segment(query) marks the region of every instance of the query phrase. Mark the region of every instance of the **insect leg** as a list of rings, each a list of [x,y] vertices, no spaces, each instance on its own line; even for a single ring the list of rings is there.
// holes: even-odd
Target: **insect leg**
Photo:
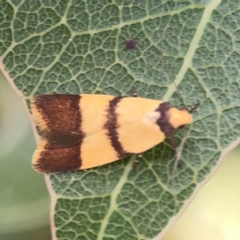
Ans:
[[[176,160],[177,160],[177,155],[176,144],[176,140],[174,135],[172,134],[170,137],[171,145],[174,151],[174,155]]]
[[[138,97],[137,91],[135,87],[133,87],[132,90],[132,96],[134,97]]]
[[[139,165],[139,160],[142,156],[142,154],[137,154],[135,159],[134,162],[133,167],[135,171],[137,171],[138,163]]]

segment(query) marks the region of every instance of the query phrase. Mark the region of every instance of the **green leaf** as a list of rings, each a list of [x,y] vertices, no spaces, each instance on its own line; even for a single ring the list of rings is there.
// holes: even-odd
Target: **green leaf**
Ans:
[[[133,85],[137,88],[140,97],[169,100],[176,105],[180,105],[173,79],[183,97],[186,104],[192,104],[200,101],[200,107],[194,112],[194,122],[184,134],[178,133],[176,137],[181,162],[174,177],[174,154],[169,140],[144,153],[136,172],[132,167],[134,158],[123,160],[86,171],[69,172],[60,174],[51,174],[48,179],[52,198],[52,215],[53,236],[60,240],[75,239],[87,240],[98,239],[141,240],[154,238],[166,228],[172,218],[176,217],[200,186],[212,173],[226,152],[237,144],[240,133],[240,80],[239,76],[240,64],[240,37],[239,26],[240,5],[238,1],[223,0],[167,1],[162,0],[138,1],[106,0],[70,1],[0,0],[0,54],[9,79],[25,98],[27,102],[36,94],[57,92],[62,93],[102,93],[116,95],[130,95]],[[136,43],[136,49],[126,50],[126,42],[130,38]]]

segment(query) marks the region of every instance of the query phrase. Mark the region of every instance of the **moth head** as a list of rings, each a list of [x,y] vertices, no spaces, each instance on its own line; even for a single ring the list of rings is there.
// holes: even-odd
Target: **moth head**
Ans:
[[[170,109],[169,110],[169,122],[175,129],[179,128],[183,128],[186,125],[188,125],[192,123],[193,119],[191,113],[189,112],[185,109],[178,109],[174,107]]]
[[[187,125],[191,124],[193,120],[193,118],[191,112],[195,110],[200,104],[199,102],[195,104],[190,106],[187,106],[181,109],[178,109],[174,107],[170,109],[169,110],[169,121],[175,129],[176,128],[183,128]]]

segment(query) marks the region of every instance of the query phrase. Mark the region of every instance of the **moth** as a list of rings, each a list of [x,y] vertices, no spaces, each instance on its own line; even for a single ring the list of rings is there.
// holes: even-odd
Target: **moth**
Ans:
[[[41,173],[55,173],[76,170],[87,169],[103,165],[129,156],[135,154],[140,154],[160,143],[167,137],[173,135],[176,130],[184,126],[192,123],[193,118],[190,112],[198,106],[197,104],[189,108],[178,109],[167,102],[156,100],[137,97],[127,97],[107,95],[81,94],[82,95],[60,94],[48,94],[35,96],[31,102],[31,108],[33,117],[41,133],[41,140],[37,148],[34,153],[32,163],[35,170]]]

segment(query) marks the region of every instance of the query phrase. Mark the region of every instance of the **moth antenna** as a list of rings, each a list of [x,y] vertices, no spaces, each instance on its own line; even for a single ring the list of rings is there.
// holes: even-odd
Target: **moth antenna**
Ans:
[[[199,100],[196,104],[192,105],[185,105],[184,100],[181,94],[180,93],[180,92],[177,85],[176,84],[172,79],[170,76],[170,79],[174,85],[176,89],[176,92],[179,98],[182,105],[183,105],[183,109],[185,109],[189,112],[191,112],[195,110],[195,109],[199,107],[200,103]]]
[[[168,73],[170,80],[174,85],[176,90],[176,94],[178,95],[180,103],[181,103],[183,109],[188,110],[186,111],[191,112],[194,110],[198,107],[199,107],[200,103],[200,102],[195,103],[197,104],[186,106],[184,99],[179,90],[177,85],[173,79],[173,75],[171,71],[169,73],[168,68],[164,61],[163,63],[166,68],[165,68],[167,73]],[[174,180],[175,176],[176,178],[177,168],[180,162],[180,158],[179,153],[176,149],[177,149],[175,136],[173,135],[171,135],[170,138],[172,147],[174,151],[174,160],[175,158],[173,169],[171,183],[174,188],[175,183]],[[184,124],[184,128],[186,127]],[[184,139],[186,137],[185,135]],[[183,143],[183,140],[182,141]]]
[[[197,108],[199,107],[200,103],[200,102],[195,103],[197,104],[187,106],[186,109],[188,112],[192,112],[193,111]]]

